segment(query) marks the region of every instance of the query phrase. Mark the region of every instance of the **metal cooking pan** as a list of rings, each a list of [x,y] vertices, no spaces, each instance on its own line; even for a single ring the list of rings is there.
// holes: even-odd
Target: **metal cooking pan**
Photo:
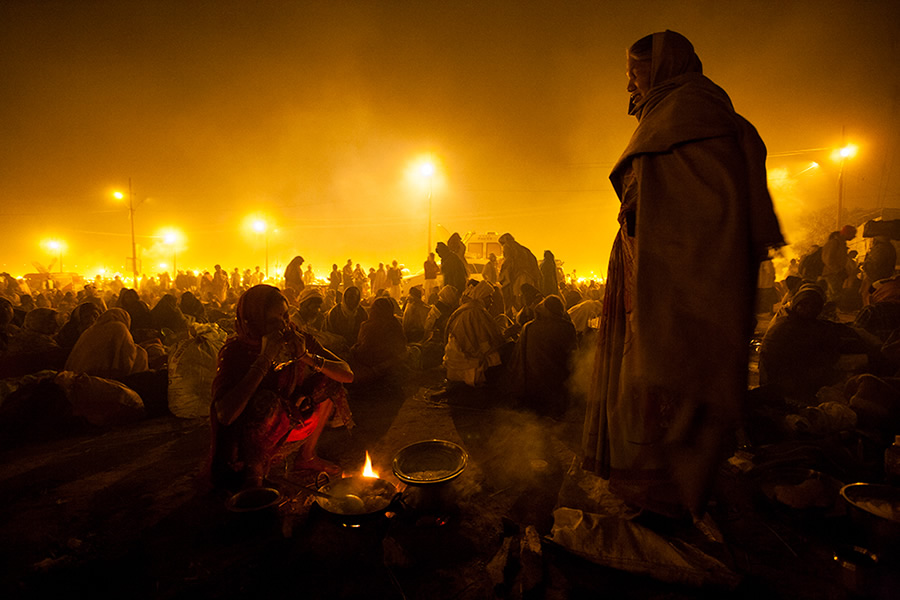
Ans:
[[[400,494],[394,484],[384,479],[359,476],[352,476],[329,482],[319,488],[315,501],[322,509],[346,521],[352,521],[385,513],[394,501],[399,498]]]

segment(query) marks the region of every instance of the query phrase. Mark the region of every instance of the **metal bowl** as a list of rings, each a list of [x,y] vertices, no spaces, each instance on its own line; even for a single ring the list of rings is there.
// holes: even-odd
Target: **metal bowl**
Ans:
[[[860,528],[866,542],[873,550],[879,551],[900,552],[900,488],[891,486],[865,483],[852,483],[841,488],[840,494],[849,506],[851,522]]]
[[[413,443],[403,448],[395,454],[392,463],[392,471],[398,479],[409,484],[432,484],[446,482],[458,476],[466,468],[468,457],[466,451],[459,445],[449,441],[432,439]]]
[[[383,479],[358,476],[354,476],[335,480],[319,488],[320,495],[316,497],[316,502],[328,512],[337,515],[347,517],[375,514],[386,510],[392,502],[397,492],[396,487],[391,483]]]
[[[239,491],[230,497],[226,503],[226,507],[229,511],[241,513],[259,511],[276,505],[282,500],[282,495],[280,491],[274,488],[266,487],[254,487]]]

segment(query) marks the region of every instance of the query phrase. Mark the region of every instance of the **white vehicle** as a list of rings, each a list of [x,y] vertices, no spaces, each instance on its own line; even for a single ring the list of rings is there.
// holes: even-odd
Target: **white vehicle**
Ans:
[[[488,261],[488,257],[492,253],[498,258],[498,269],[503,259],[503,248],[499,241],[500,234],[494,232],[480,233],[470,232],[462,239],[466,246],[466,251],[465,256],[469,266],[469,274],[472,279],[481,280],[484,266]]]

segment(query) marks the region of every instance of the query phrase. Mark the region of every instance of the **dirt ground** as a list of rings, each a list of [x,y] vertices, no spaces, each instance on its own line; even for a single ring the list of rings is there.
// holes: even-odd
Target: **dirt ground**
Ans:
[[[381,516],[348,528],[323,511],[289,474],[277,469],[271,479],[291,500],[282,506],[252,513],[227,512],[224,497],[198,490],[197,477],[209,446],[207,423],[162,416],[103,433],[23,446],[0,454],[0,536],[3,540],[0,595],[7,598],[67,595],[122,598],[259,597],[268,593],[315,598],[592,598],[848,598],[832,559],[835,523],[799,519],[762,503],[752,479],[724,470],[711,513],[723,532],[734,569],[742,579],[735,589],[690,588],[603,567],[577,557],[547,541],[559,489],[579,447],[582,424],[577,413],[568,420],[553,421],[514,410],[485,390],[467,392],[436,401],[429,393],[441,384],[439,372],[419,372],[399,384],[351,390],[350,401],[358,427],[353,430],[327,429],[320,443],[320,455],[343,465],[346,474],[361,471],[367,450],[377,471],[404,492],[400,503],[391,507],[392,518]],[[424,439],[446,439],[467,449],[469,464],[460,476],[436,489],[406,488],[391,473],[391,457],[407,444]]]

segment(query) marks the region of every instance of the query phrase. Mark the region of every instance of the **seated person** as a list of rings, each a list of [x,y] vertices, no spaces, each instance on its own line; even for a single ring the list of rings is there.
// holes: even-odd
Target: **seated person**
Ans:
[[[21,330],[9,337],[7,351],[9,355],[39,354],[59,350],[59,346],[55,339],[55,335],[59,328],[57,320],[57,310],[49,308],[33,308],[25,316]]]
[[[179,303],[182,314],[193,319],[194,322],[203,323],[209,322],[206,313],[206,309],[202,302],[190,291],[186,291],[181,295]]]
[[[96,322],[83,332],[72,349],[65,364],[65,370],[82,373],[98,377],[117,379],[131,374],[148,370],[148,356],[145,349],[135,343],[130,330],[130,315],[123,308],[109,308],[97,318]]]
[[[352,347],[357,341],[361,325],[368,317],[366,310],[360,306],[361,296],[360,289],[354,286],[350,286],[344,292],[340,303],[330,309],[325,318],[324,329],[339,336],[343,339],[345,349]]]
[[[401,322],[394,314],[392,301],[386,297],[375,298],[369,311],[369,318],[361,324],[358,342],[351,348],[351,361],[358,376],[357,381],[366,381],[375,379],[389,372],[394,368],[403,364],[407,355],[407,342]]]
[[[338,475],[341,468],[316,456],[316,444],[333,410],[340,422],[350,428],[353,424],[343,384],[353,382],[353,374],[348,364],[318,344],[314,337],[296,329],[290,322],[287,301],[277,288],[262,284],[248,289],[239,299],[236,312],[236,335],[230,338],[219,353],[216,376],[212,384],[210,474],[214,486],[231,490],[262,485],[274,460],[288,448],[285,443],[302,442],[294,462],[294,469]]]
[[[761,386],[772,385],[787,398],[802,402],[814,401],[816,392],[822,387],[838,383],[842,377],[838,362],[842,353],[865,353],[867,349],[857,333],[846,325],[819,318],[825,305],[825,292],[816,284],[803,284],[773,320],[765,334],[761,343],[759,363],[760,381]]]
[[[871,292],[868,299],[869,303],[860,310],[853,324],[876,336],[883,341],[887,340],[891,333],[900,327],[900,276],[882,280],[873,284]]]
[[[443,348],[446,342],[446,324],[452,314],[459,305],[459,291],[454,287],[450,285],[445,285],[437,294],[438,298],[431,303],[431,307],[425,322],[425,341],[439,344]]]
[[[121,291],[117,302],[117,306],[127,311],[130,317],[132,333],[144,329],[153,329],[149,305],[140,298],[137,291],[133,289],[126,288]]]
[[[72,310],[69,316],[69,320],[62,326],[56,336],[57,342],[61,347],[69,351],[73,348],[81,334],[94,324],[102,312],[98,305],[92,302],[83,302]]]
[[[474,387],[484,384],[486,380],[486,371],[501,364],[500,352],[505,340],[499,326],[489,313],[487,306],[492,301],[494,289],[491,284],[483,281],[468,290],[468,301],[463,302],[453,313],[447,323],[447,340],[443,361],[448,382],[457,381]]]
[[[177,298],[171,294],[165,294],[159,299],[157,303],[150,311],[151,317],[151,322],[154,330],[159,331],[167,329],[177,334],[179,333],[186,334],[188,330],[188,323],[182,311],[178,306]]]
[[[421,288],[417,286],[409,289],[407,299],[403,311],[402,326],[407,340],[412,343],[417,343],[423,340],[425,333],[425,322],[430,311],[431,307],[424,303],[423,298],[423,292]]]
[[[535,306],[535,318],[525,324],[516,342],[511,372],[514,391],[523,405],[541,415],[561,417],[569,408],[569,395],[566,387],[571,371],[571,356],[576,347],[576,331],[564,308],[560,296],[550,295]]]

